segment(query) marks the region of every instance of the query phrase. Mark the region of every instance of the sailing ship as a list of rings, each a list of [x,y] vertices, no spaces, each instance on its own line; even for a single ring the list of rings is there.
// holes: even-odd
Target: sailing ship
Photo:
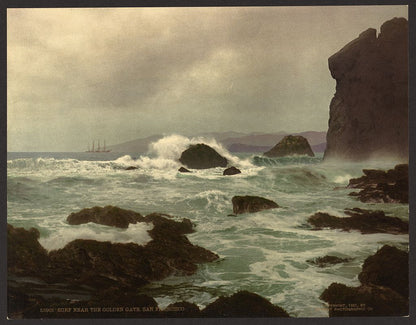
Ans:
[[[98,143],[96,149],[95,146],[95,141],[94,139],[92,143],[92,147],[91,149],[88,145],[88,150],[85,152],[89,152],[102,153],[109,152],[112,150],[106,149],[105,139],[104,141],[104,145],[102,148],[100,145],[100,140],[98,140]]]

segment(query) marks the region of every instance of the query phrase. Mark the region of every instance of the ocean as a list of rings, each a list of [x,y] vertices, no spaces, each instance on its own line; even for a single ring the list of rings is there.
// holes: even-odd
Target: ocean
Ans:
[[[321,153],[314,157],[265,158],[258,154],[231,154],[213,139],[192,139],[173,134],[151,144],[147,154],[129,153],[49,152],[17,153],[9,152],[7,156],[7,195],[8,223],[17,227],[36,228],[41,232],[40,243],[48,250],[58,249],[77,238],[116,242],[134,242],[144,246],[149,240],[149,226],[142,224],[130,225],[128,229],[120,229],[91,223],[77,226],[69,226],[65,220],[69,214],[89,207],[111,205],[133,210],[144,215],[154,212],[165,213],[179,218],[188,218],[196,225],[194,233],[187,235],[191,242],[217,253],[221,258],[214,262],[200,265],[196,274],[189,276],[172,276],[141,288],[140,292],[153,297],[162,309],[173,302],[184,301],[196,303],[201,309],[222,295],[228,296],[240,290],[247,290],[258,294],[283,308],[293,317],[328,317],[327,305],[318,297],[333,281],[355,287],[359,285],[358,277],[364,260],[386,244],[407,248],[409,243],[409,235],[373,234],[364,235],[354,231],[325,230],[315,231],[308,225],[307,218],[319,211],[345,217],[344,209],[356,207],[373,210],[384,210],[386,214],[409,220],[408,204],[366,204],[349,195],[353,190],[345,188],[350,178],[360,177],[364,168],[390,169],[399,162],[382,160],[361,163],[339,162],[323,162]],[[176,160],[189,144],[201,142],[210,145],[242,171],[240,175],[222,176],[223,167],[182,173],[177,171],[181,164]],[[233,216],[231,198],[237,195],[255,195],[274,200],[281,208]],[[320,268],[306,261],[326,255],[353,258],[348,262]],[[136,170],[124,170],[133,165]]]

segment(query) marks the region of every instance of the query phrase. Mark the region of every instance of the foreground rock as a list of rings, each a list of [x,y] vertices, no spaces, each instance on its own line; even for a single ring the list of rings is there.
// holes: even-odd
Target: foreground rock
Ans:
[[[79,239],[72,241],[63,248],[46,253],[35,238],[33,230],[29,231],[9,225],[8,230],[9,243],[8,248],[11,253],[8,259],[8,270],[10,274],[33,276],[49,283],[65,283],[71,285],[86,285],[92,288],[99,288],[115,286],[139,287],[155,280],[160,280],[170,275],[178,274],[183,275],[190,275],[196,272],[197,264],[217,260],[217,255],[201,247],[191,244],[185,234],[193,232],[193,227],[189,219],[184,219],[180,222],[167,219],[166,215],[156,214],[151,214],[144,217],[137,216],[139,222],[153,223],[154,227],[148,232],[152,240],[143,246],[132,243],[116,243]],[[28,250],[28,245],[32,245],[32,249]],[[12,254],[16,251],[20,254]]]
[[[190,173],[192,172],[187,169],[183,167],[180,167],[178,170],[179,172],[184,173]]]
[[[361,283],[360,287],[348,287],[344,284],[332,283],[322,294],[319,298],[329,303],[329,317],[357,316],[407,316],[409,312],[409,292],[408,253],[391,246],[385,245],[374,255],[367,258],[364,263],[362,271],[358,277]]]
[[[122,228],[128,228],[130,223],[135,224],[138,222],[143,220],[143,216],[139,213],[129,210],[122,209],[118,207],[113,206],[109,206],[101,207],[95,206],[97,207],[83,209],[80,211],[75,213],[71,213],[67,218],[67,222],[71,225],[78,225],[87,223],[91,222],[104,225]]]
[[[339,229],[346,231],[357,230],[364,234],[380,233],[401,234],[408,233],[408,223],[396,217],[390,217],[385,215],[383,211],[377,211],[365,210],[357,208],[352,209],[346,209],[345,213],[351,217],[338,217],[330,215],[326,213],[319,212],[308,218],[308,222],[315,227],[316,230],[320,230],[324,228]]]
[[[233,166],[229,168],[228,168],[223,171],[223,174],[224,176],[229,175],[234,175],[242,173],[240,172],[242,171],[237,168]]]
[[[209,317],[290,317],[288,313],[283,309],[270,303],[268,300],[256,294],[245,291],[241,291],[229,297],[221,297],[206,307],[202,312],[204,316]]]
[[[265,156],[270,157],[280,157],[296,155],[306,155],[314,157],[314,154],[306,138],[299,136],[294,136],[290,135],[284,137],[277,145],[268,151],[264,153]]]
[[[323,159],[336,158],[346,160],[361,160],[377,157],[400,157],[407,159],[409,150],[408,139],[408,21],[403,18],[395,18],[386,22],[382,25],[378,37],[376,29],[371,28],[361,33],[358,37],[328,59],[331,76],[336,80],[336,92],[330,104],[329,128],[327,134],[327,145]]]
[[[360,201],[367,203],[409,203],[408,196],[409,186],[408,164],[400,164],[389,170],[387,172],[382,170],[369,170],[365,169],[363,170],[364,176],[354,179],[350,179],[348,186],[348,188],[357,188],[362,189],[359,193],[354,192],[349,194],[358,197]]]
[[[159,308],[156,301],[151,297],[137,293],[132,288],[118,287],[112,287],[96,292],[89,300],[71,301],[57,297],[45,298],[38,294],[28,294],[17,288],[8,286],[8,317],[12,319],[31,318],[151,318],[179,317],[183,318],[200,317],[290,317],[287,312],[278,306],[272,304],[264,298],[256,294],[245,291],[239,292],[229,297],[221,297],[201,311],[197,305],[184,301],[174,303],[163,309]]]
[[[358,277],[361,283],[366,284],[372,284],[391,288],[400,294],[405,297],[409,297],[409,253],[391,246],[385,245],[374,255],[367,258],[363,264],[362,271]]]
[[[205,169],[219,167],[226,167],[228,163],[227,159],[218,154],[214,149],[207,145],[200,143],[202,144],[190,145],[187,150],[183,151],[179,160],[183,164],[189,168],[196,169]]]
[[[316,258],[311,260],[307,260],[307,262],[315,265],[321,268],[327,267],[333,265],[341,263],[345,263],[351,261],[351,259],[349,258],[342,258],[335,256],[327,255],[325,256]]]
[[[233,214],[252,213],[257,212],[268,209],[278,208],[280,206],[273,201],[261,197],[255,196],[235,196],[232,198],[233,210]]]

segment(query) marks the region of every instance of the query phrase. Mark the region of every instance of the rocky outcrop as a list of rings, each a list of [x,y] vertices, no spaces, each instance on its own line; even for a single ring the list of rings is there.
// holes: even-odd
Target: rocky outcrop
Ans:
[[[233,210],[233,214],[252,213],[257,212],[268,209],[279,208],[278,204],[271,200],[256,196],[235,196],[232,198]]]
[[[349,258],[342,258],[335,256],[329,255],[325,255],[327,256],[320,257],[314,258],[316,259],[307,260],[307,262],[315,265],[321,268],[327,267],[333,265],[341,263],[345,263],[351,261],[351,259]]]
[[[329,303],[329,317],[357,316],[407,316],[409,312],[409,288],[408,253],[391,246],[385,245],[378,251],[374,255],[367,258],[364,263],[362,271],[358,277],[361,283],[360,287],[349,287],[343,284],[333,283],[323,292],[319,298]]]
[[[264,298],[256,294],[245,291],[240,291],[229,297],[221,297],[206,307],[202,312],[203,315],[207,317],[290,317],[286,311],[280,307],[272,304]]]
[[[363,169],[364,176],[354,179],[350,179],[348,186],[348,188],[354,188],[363,189],[359,192],[354,192],[350,193],[351,196],[357,196],[360,201],[367,203],[409,203],[408,196],[409,187],[408,174],[408,164],[400,164],[391,169],[386,172],[382,170],[373,170]]]
[[[192,172],[187,169],[183,167],[180,167],[178,170],[179,172],[184,173],[190,173]]]
[[[229,168],[228,168],[223,171],[223,174],[224,176],[229,175],[234,175],[242,173],[240,172],[242,171],[237,168],[233,166]]]
[[[386,22],[382,25],[378,37],[376,30],[371,28],[360,34],[358,38],[348,44],[338,52],[329,58],[329,68],[332,76],[336,81],[336,92],[330,104],[330,113],[327,136],[327,145],[323,159],[339,158],[345,160],[362,160],[381,156],[396,157],[407,159],[408,154],[408,21],[403,18],[395,18]]]
[[[264,153],[265,156],[270,157],[280,157],[296,155],[302,155],[315,156],[306,138],[299,136],[294,136],[290,135],[284,137],[278,144],[268,151]]]
[[[319,230],[324,228],[339,229],[346,231],[357,230],[364,234],[380,233],[401,234],[408,233],[409,224],[399,218],[386,216],[383,211],[374,211],[356,208],[352,209],[346,209],[345,212],[350,217],[338,217],[330,215],[326,213],[318,212],[307,219],[309,223],[314,226],[315,230]]]
[[[228,163],[227,159],[218,154],[214,149],[207,145],[200,143],[202,144],[190,145],[189,148],[182,152],[181,156],[179,160],[181,163],[185,165],[189,168],[196,169],[205,169],[219,167],[226,167]]]
[[[366,284],[372,284],[391,288],[400,294],[405,297],[409,296],[409,253],[392,246],[386,245],[374,254],[366,259],[362,267],[362,271],[358,277],[361,283]]]
[[[80,211],[75,213],[71,213],[67,218],[67,222],[71,225],[78,225],[87,223],[91,222],[104,225],[122,228],[128,228],[130,223],[135,224],[140,221],[143,220],[143,216],[139,213],[129,210],[122,209],[118,207],[113,206],[109,206],[101,207],[95,206],[97,207],[83,209]]]
[[[121,243],[101,242],[94,240],[77,239],[67,244],[64,248],[47,253],[39,244],[34,230],[29,231],[9,225],[8,230],[9,243],[8,248],[11,253],[8,259],[8,270],[10,274],[33,276],[49,283],[62,283],[70,285],[86,285],[92,288],[99,288],[115,286],[138,287],[148,283],[149,281],[160,280],[170,275],[176,274],[189,275],[195,273],[197,269],[197,264],[216,260],[219,256],[199,246],[192,245],[185,234],[193,232],[193,226],[189,219],[184,219],[180,222],[168,219],[165,215],[155,213],[139,218],[138,222],[152,223],[155,227],[148,231],[152,240],[143,246],[132,243]]]

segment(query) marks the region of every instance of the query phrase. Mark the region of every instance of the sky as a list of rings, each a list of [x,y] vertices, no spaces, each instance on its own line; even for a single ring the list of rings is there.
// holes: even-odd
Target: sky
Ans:
[[[84,151],[92,141],[100,139],[110,145],[158,134],[173,134],[192,135],[205,132],[224,132],[228,131],[273,133],[278,132],[327,131],[330,101],[335,92],[335,81],[328,70],[328,58],[369,27],[379,29],[382,23],[395,17],[407,17],[407,6],[371,6],[248,7],[186,8],[81,8],[7,9],[7,135],[8,151]]]

